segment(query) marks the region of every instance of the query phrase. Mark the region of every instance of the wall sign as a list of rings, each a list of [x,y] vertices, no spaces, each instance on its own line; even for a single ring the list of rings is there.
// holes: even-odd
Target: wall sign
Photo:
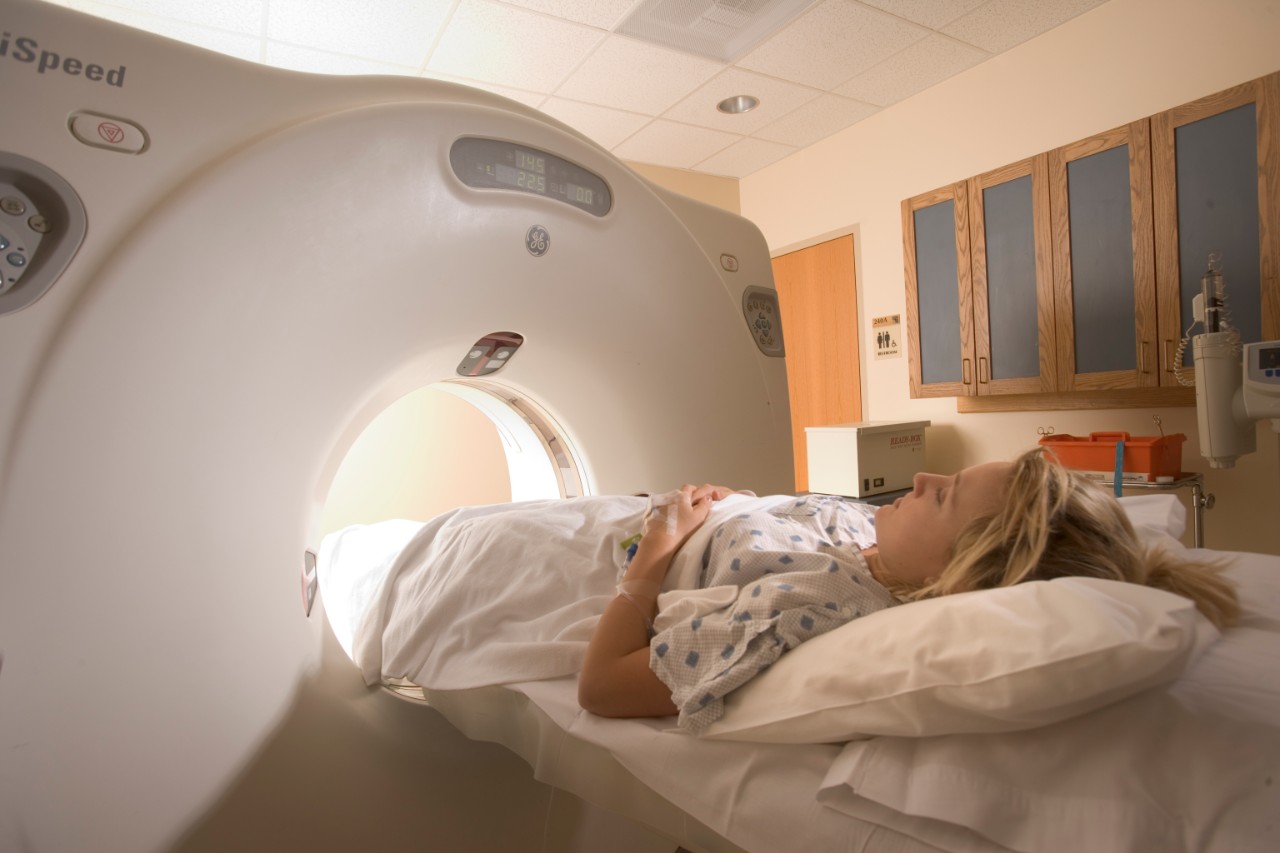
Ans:
[[[874,356],[876,360],[891,358],[899,358],[901,354],[901,315],[896,314],[872,318],[872,333],[874,341]]]

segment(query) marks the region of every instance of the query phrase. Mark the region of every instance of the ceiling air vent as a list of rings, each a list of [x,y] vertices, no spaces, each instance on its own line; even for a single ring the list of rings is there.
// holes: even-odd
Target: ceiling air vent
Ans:
[[[616,33],[724,62],[732,62],[787,23],[812,4],[814,0],[644,0],[614,29]]]

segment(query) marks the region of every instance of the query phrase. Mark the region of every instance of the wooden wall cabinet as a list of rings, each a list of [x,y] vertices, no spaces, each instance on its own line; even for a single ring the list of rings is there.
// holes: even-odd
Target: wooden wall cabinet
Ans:
[[[1053,391],[1056,380],[1047,156],[1041,155],[902,202],[905,260],[912,396],[979,396]]]
[[[1157,308],[1151,182],[1150,123],[1145,119],[1062,147],[1050,153],[1050,190],[1052,202],[1058,390],[1065,392],[1158,386],[1157,351]]]
[[[902,203],[911,396],[958,396],[962,411],[983,409],[963,399],[1025,397],[1028,404],[999,403],[1005,408],[1194,404],[1194,395],[1178,386],[1173,370],[1178,343],[1191,323],[1191,304],[1212,253],[1220,255],[1233,322],[1247,342],[1280,337],[1280,72],[961,182]]]
[[[975,393],[968,197],[967,185],[961,182],[902,202],[903,229],[905,244],[906,311],[909,334],[910,391],[912,397],[966,396]]]
[[[1153,180],[1161,358],[1160,380],[1165,386],[1177,383],[1173,373],[1176,345],[1192,321],[1191,304],[1206,270],[1210,253],[1219,253],[1233,325],[1240,329],[1245,342],[1280,338],[1280,118],[1280,73],[1275,73],[1152,116]]]
[[[1056,388],[1054,306],[1050,232],[1050,195],[1047,154],[1037,156],[970,179],[968,183],[973,305],[974,344],[976,359],[976,390],[978,395],[1039,393],[1052,391]]]

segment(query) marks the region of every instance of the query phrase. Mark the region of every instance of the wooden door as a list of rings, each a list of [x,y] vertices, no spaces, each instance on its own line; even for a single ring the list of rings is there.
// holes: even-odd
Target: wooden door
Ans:
[[[808,491],[806,427],[858,422],[862,419],[859,345],[854,247],[852,234],[774,258],[773,271],[778,294],[784,337],[787,343],[786,363],[792,424],[796,490]]]

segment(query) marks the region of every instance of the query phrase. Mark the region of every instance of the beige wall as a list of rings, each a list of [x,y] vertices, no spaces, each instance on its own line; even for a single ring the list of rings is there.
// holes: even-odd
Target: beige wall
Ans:
[[[1280,4],[1272,0],[1112,0],[1100,7],[741,181],[741,213],[761,227],[774,255],[813,242],[818,235],[855,233],[862,341],[868,345],[870,317],[905,312],[900,202],[904,199],[1280,69]],[[1153,415],[1161,416],[1166,431],[1187,433],[1184,469],[1207,470],[1198,453],[1194,409],[957,414],[952,399],[910,400],[907,357],[876,362],[863,350],[864,413],[868,419],[932,419],[928,464],[938,470],[952,470],[980,461],[1007,457],[1037,441],[1036,427],[1053,427],[1058,434],[1123,429],[1137,435],[1154,435]],[[1280,505],[1280,440],[1260,425],[1258,453],[1241,459],[1232,471],[1205,473],[1218,506],[1206,516],[1207,546],[1280,553],[1280,527],[1273,522]]]
[[[656,184],[667,189],[695,199],[736,213],[740,213],[739,182],[735,179],[642,163],[630,162],[626,164],[644,177]]]

